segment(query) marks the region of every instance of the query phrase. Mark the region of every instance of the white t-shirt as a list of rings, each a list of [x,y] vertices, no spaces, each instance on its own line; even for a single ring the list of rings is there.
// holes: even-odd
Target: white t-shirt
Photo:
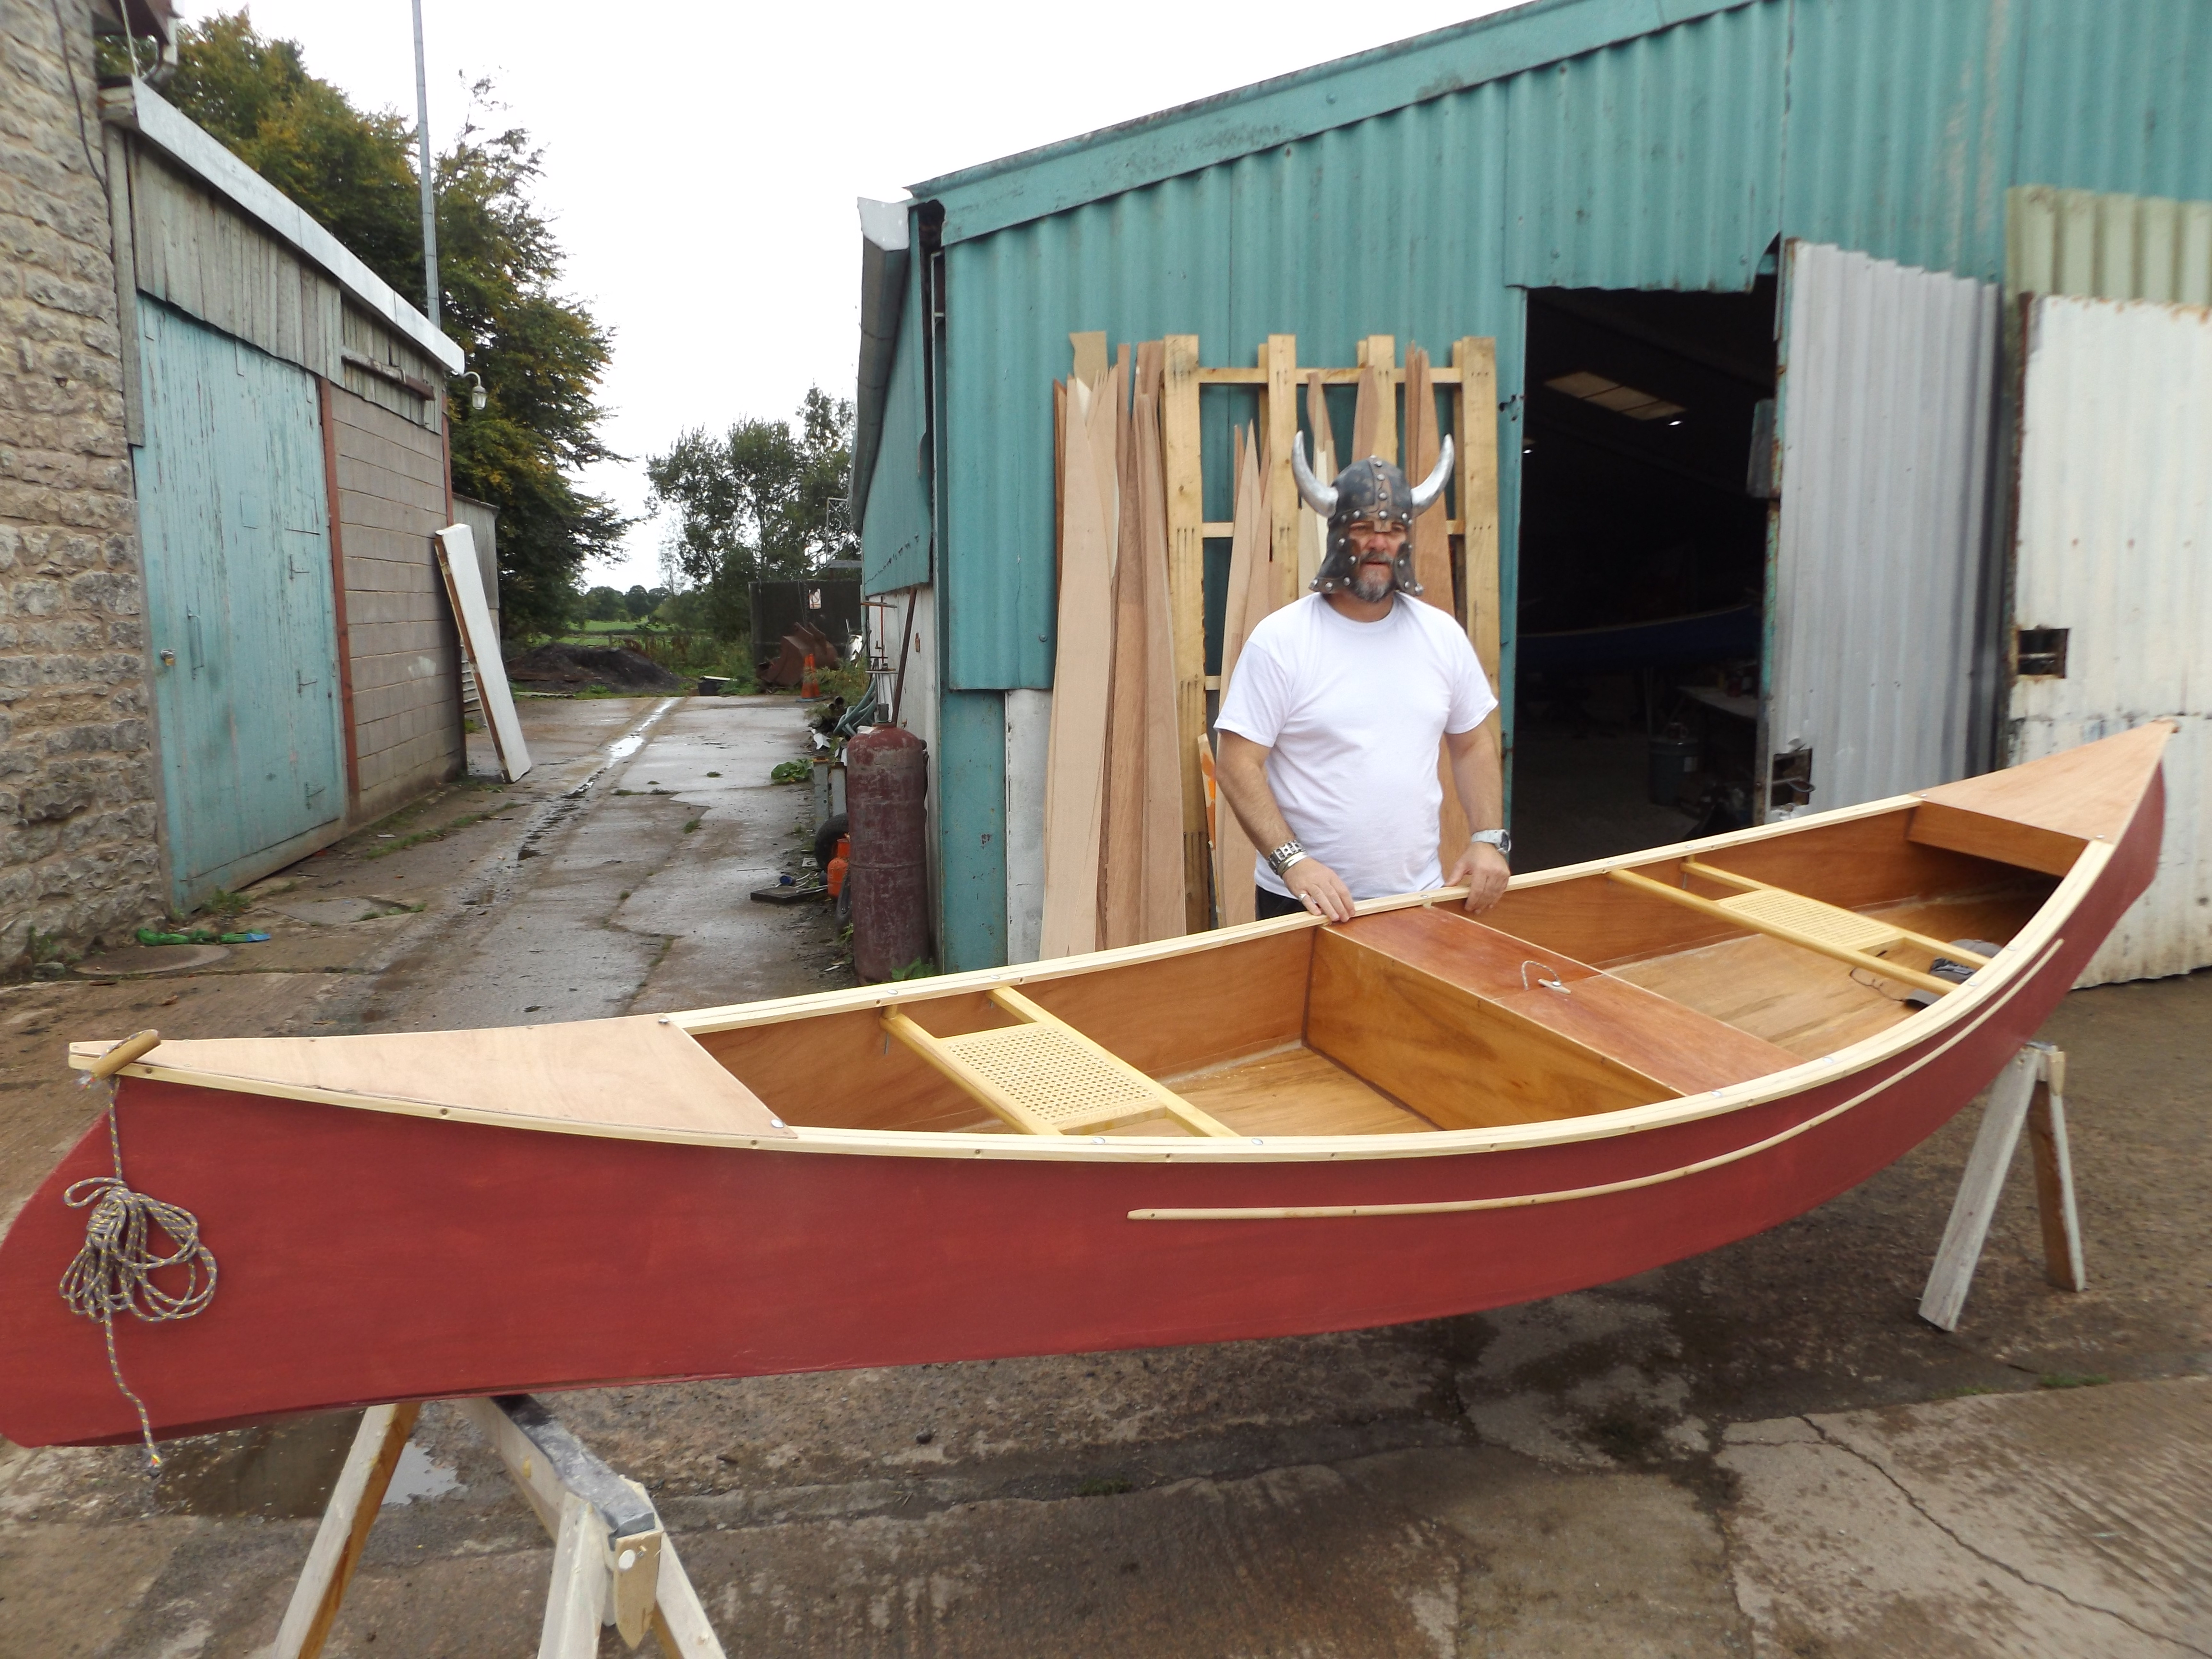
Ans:
[[[1336,872],[1356,899],[1382,896],[1441,886],[1437,841],[1441,797],[1436,760],[1441,737],[1473,730],[1498,705],[1466,634],[1447,611],[1400,594],[1388,617],[1368,624],[1346,618],[1318,594],[1309,594],[1265,617],[1253,631],[1235,665],[1216,724],[1268,748],[1267,781],[1291,832],[1310,854]],[[1266,861],[1263,848],[1254,874],[1261,888],[1287,896],[1289,890]]]

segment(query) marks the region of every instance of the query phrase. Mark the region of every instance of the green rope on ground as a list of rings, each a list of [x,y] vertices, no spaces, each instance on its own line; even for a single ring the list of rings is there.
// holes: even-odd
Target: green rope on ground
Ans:
[[[59,1292],[72,1312],[101,1322],[112,1376],[137,1413],[150,1466],[158,1470],[161,1464],[143,1401],[124,1380],[112,1332],[115,1315],[127,1311],[145,1322],[160,1323],[189,1318],[206,1310],[216,1291],[218,1270],[215,1255],[199,1241],[199,1223],[191,1212],[132,1190],[125,1177],[112,1083],[107,1117],[114,1174],[77,1180],[64,1191],[64,1202],[71,1208],[90,1208],[85,1243],[61,1279]],[[185,1269],[185,1281],[181,1293],[172,1293],[154,1282],[152,1273],[171,1267]],[[151,1242],[157,1229],[173,1248],[164,1254]]]

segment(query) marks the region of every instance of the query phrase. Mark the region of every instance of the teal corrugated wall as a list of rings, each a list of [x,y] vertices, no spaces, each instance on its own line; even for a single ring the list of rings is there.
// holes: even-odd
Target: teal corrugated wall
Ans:
[[[2028,0],[2022,30],[2020,115],[2010,183],[2197,199],[2212,198],[2212,2],[2193,0]]]
[[[947,691],[941,696],[934,770],[940,853],[939,965],[947,973],[999,965],[1006,961],[1005,699],[1001,692]]]
[[[922,355],[925,335],[921,306],[921,274],[911,263],[900,308],[902,321],[885,398],[879,449],[870,483],[862,526],[863,592],[873,595],[929,581],[932,561],[930,459],[921,446],[927,429]]]
[[[1771,3],[1743,7],[1608,47],[1502,82],[1510,110],[1506,171],[1506,280],[1527,286],[1740,289],[1750,287],[1778,222],[1783,161],[1778,145],[1790,8]]]
[[[2003,269],[2003,191],[2020,182],[2186,197],[2212,196],[2212,0],[1757,0],[1738,6],[1571,0],[1522,10],[1019,160],[943,180],[947,271],[939,588],[948,691],[1050,686],[1054,641],[1050,382],[1068,371],[1068,332],[1103,328],[1115,342],[1196,331],[1205,363],[1249,363],[1267,332],[1295,332],[1304,362],[1349,363],[1358,336],[1384,331],[1441,355],[1462,334],[1497,337],[1501,398],[1500,503],[1509,685],[1517,526],[1522,290],[1530,285],[1744,289],[1784,233],[1929,268],[1995,280]],[[1250,397],[1216,392],[1206,397],[1207,517],[1225,517],[1226,434]],[[947,729],[946,799],[963,763]],[[1489,62],[1496,77],[1468,85],[1468,70]],[[1002,740],[976,720],[975,744]],[[1015,223],[1027,201],[1046,216]]]
[[[1502,383],[1518,385],[1520,296],[1502,280],[1502,177],[1496,168],[1473,169],[1445,188],[1438,173],[1448,157],[1503,149],[1504,97],[1487,86],[1260,153],[946,249],[945,556],[939,564],[947,611],[946,684],[957,690],[1048,688],[1054,647],[1051,382],[1069,372],[1069,332],[1102,328],[1115,343],[1194,331],[1205,364],[1254,364],[1268,333],[1296,333],[1302,362],[1349,365],[1360,337],[1383,331],[1447,362],[1452,341],[1470,334],[1498,337]],[[1250,415],[1251,396],[1212,390],[1205,398],[1208,514],[1226,518],[1230,422]],[[1502,468],[1510,496],[1518,468]]]

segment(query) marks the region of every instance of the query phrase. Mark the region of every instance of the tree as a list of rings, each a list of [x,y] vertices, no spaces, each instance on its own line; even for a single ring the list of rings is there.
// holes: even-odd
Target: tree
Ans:
[[[640,585],[633,585],[623,597],[624,608],[629,618],[635,621],[642,621],[648,617],[668,596],[667,590],[657,588],[649,590]]]
[[[755,580],[802,577],[826,560],[856,556],[858,544],[843,504],[850,466],[854,412],[850,401],[831,398],[817,386],[808,392],[792,422],[743,417],[717,438],[699,427],[683,432],[668,452],[648,459],[648,511],[672,511],[672,548],[677,566],[702,595],[709,627],[722,638],[739,638],[750,626],[749,585]]]
[[[623,593],[618,590],[608,586],[594,586],[583,596],[582,612],[587,620],[603,622],[618,622],[629,618],[629,613]]]
[[[483,380],[487,408],[471,410],[465,378],[449,386],[450,438],[454,487],[499,506],[502,624],[517,634],[556,629],[578,604],[577,575],[587,560],[614,555],[627,523],[606,501],[581,490],[575,476],[590,463],[613,458],[598,434],[606,413],[595,397],[611,352],[611,337],[582,306],[557,295],[562,258],[547,223],[530,205],[527,189],[540,173],[539,158],[521,128],[484,133],[474,118],[492,109],[487,82],[474,87],[471,121],[435,166],[442,327],[464,349]],[[393,112],[362,112],[336,88],[308,74],[296,42],[264,40],[242,9],[181,28],[171,100],[330,230],[402,295],[419,295],[422,246],[412,125]]]

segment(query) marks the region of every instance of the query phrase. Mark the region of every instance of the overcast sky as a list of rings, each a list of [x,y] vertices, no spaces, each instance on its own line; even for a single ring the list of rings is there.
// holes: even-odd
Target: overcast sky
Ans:
[[[538,204],[553,220],[567,257],[567,285],[617,336],[605,389],[611,446],[630,462],[599,470],[589,482],[630,514],[643,506],[643,459],[693,424],[720,429],[741,416],[788,416],[811,384],[852,396],[858,331],[858,195],[899,199],[911,183],[1499,9],[1503,0],[1127,0],[1110,9],[945,0],[936,5],[859,3],[587,6],[556,0],[424,0],[430,124],[441,149],[465,118],[465,87],[490,76],[510,122],[526,127],[544,150]],[[310,71],[337,84],[363,106],[415,110],[409,0],[254,0],[249,11],[262,33],[300,41]],[[657,581],[659,529],[647,523],[632,531],[624,563],[586,571],[586,584]],[[185,0],[195,18],[222,9]]]

